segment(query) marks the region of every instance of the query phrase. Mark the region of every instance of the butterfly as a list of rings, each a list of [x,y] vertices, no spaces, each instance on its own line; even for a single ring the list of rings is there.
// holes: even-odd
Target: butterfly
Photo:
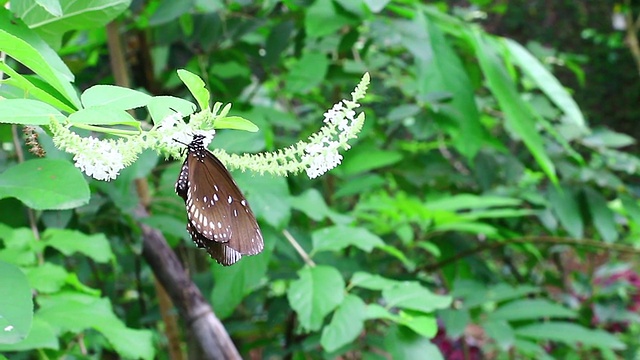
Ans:
[[[187,146],[187,155],[175,185],[175,191],[185,202],[188,220],[186,228],[188,233],[199,248],[205,248],[212,258],[222,265],[229,266],[240,260],[243,255],[254,255],[260,253],[264,247],[263,237],[255,217],[247,201],[228,171],[224,166],[204,145],[204,136],[200,134],[195,134],[191,142]]]

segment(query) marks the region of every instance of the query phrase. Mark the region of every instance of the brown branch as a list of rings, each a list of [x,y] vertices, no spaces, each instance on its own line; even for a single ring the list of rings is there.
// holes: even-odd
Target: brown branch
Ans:
[[[578,239],[549,236],[531,236],[527,237],[509,239],[501,242],[497,242],[487,243],[479,246],[459,253],[452,257],[439,262],[421,267],[420,270],[429,271],[433,271],[458,261],[466,257],[488,250],[496,249],[507,245],[519,243],[528,244],[546,243],[567,245],[587,247],[632,254],[635,255],[640,255],[640,249],[625,245],[617,244],[609,244],[594,240],[588,239]]]

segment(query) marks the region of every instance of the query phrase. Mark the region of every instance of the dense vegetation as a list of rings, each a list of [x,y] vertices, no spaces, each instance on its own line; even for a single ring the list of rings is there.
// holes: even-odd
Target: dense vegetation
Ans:
[[[606,121],[613,104],[636,105],[638,89],[633,54],[639,54],[634,8],[627,4],[614,7],[588,3],[580,17],[584,28],[566,27],[559,16],[530,32],[536,2],[426,2],[414,0],[215,1],[27,0],[6,2],[0,10],[0,70],[4,75],[0,90],[0,352],[10,359],[51,358],[190,358],[543,359],[632,359],[640,357],[640,277],[637,260],[640,213],[636,176],[640,171],[634,137],[623,133],[635,119],[636,107],[618,107],[611,125]],[[173,190],[180,168],[180,143],[161,142],[162,120],[177,113],[190,114],[190,127],[218,129],[210,147],[224,161],[250,202],[263,231],[265,250],[222,268],[188,238],[184,202]],[[301,165],[310,148],[299,141],[312,141],[325,125],[324,114],[368,79],[370,83],[355,112],[364,114],[365,124],[341,151],[342,164],[316,179]],[[606,11],[627,22],[619,31],[589,26],[586,14]],[[594,99],[590,94],[611,94],[599,68],[617,78],[631,78],[623,95]],[[106,156],[120,157],[105,174],[88,165],[87,158],[98,146]],[[290,152],[298,154],[269,164],[260,161]],[[588,47],[562,43],[569,38],[583,38]]]

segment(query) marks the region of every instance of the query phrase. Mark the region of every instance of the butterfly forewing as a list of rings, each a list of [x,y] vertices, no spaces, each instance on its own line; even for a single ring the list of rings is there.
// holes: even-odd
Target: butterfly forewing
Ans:
[[[220,263],[224,265],[229,265],[239,260],[242,255],[253,255],[261,252],[264,246],[263,239],[255,217],[243,195],[229,173],[220,161],[210,152],[202,146],[202,137],[196,135],[188,148],[187,158],[184,163],[176,184],[176,193],[185,200],[188,218],[187,230],[198,247],[205,247],[210,255]]]

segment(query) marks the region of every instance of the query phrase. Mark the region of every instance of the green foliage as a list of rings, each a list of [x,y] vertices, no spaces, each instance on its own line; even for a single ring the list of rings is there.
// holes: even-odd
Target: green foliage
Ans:
[[[640,160],[629,148],[636,145],[634,137],[602,127],[593,130],[571,93],[555,75],[548,59],[536,57],[544,51],[562,58],[562,49],[541,49],[484,32],[472,19],[478,11],[416,1],[336,0],[257,2],[160,1],[134,5],[125,0],[10,2],[11,9],[0,8],[0,50],[9,57],[1,63],[0,137],[5,155],[0,157],[0,337],[0,350],[12,356],[73,357],[169,358],[167,342],[179,349],[190,341],[165,335],[167,310],[159,303],[153,275],[141,257],[140,222],[162,231],[236,342],[243,357],[443,359],[455,356],[448,349],[466,349],[468,358],[484,356],[550,359],[638,357],[640,319],[634,315],[640,302],[637,264],[615,267],[625,260],[612,249],[625,249],[636,256],[640,214],[634,177],[640,173]],[[187,239],[183,202],[173,191],[180,164],[161,161],[150,149],[178,156],[183,145],[165,146],[157,132],[164,119],[177,113],[190,116],[189,127],[218,131],[211,147],[232,172],[259,220],[265,239],[265,251],[227,268],[216,265]],[[353,89],[363,76],[370,89],[358,108],[347,99],[344,111],[357,111],[357,133],[341,143],[342,164],[315,181],[298,172],[312,140],[336,135],[337,130],[323,123],[323,114]],[[59,147],[58,135],[72,128],[83,138],[109,133],[110,143],[136,148],[113,182],[85,178]],[[117,43],[105,34],[104,25],[113,20],[127,43],[130,69],[117,68],[106,56]],[[36,125],[37,144],[47,151],[47,158],[35,159],[13,125]],[[476,8],[503,15],[509,6],[474,0]],[[132,73],[132,88],[115,86],[112,72]],[[143,204],[152,215],[140,220],[132,211]],[[607,250],[595,258],[593,244]],[[593,76],[571,64],[573,73]]]

